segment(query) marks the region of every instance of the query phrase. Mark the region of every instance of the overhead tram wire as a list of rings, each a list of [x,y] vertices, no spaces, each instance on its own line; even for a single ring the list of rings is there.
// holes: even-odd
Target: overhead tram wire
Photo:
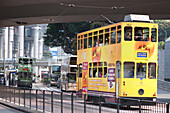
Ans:
[[[102,17],[106,19],[109,23],[113,24],[113,22],[106,17],[104,15],[114,10],[121,9],[125,8],[123,7],[116,7],[118,6],[107,7],[93,6],[83,6],[79,5],[71,4],[60,3],[60,5],[68,7],[82,8],[87,8],[100,9],[108,9],[110,10],[103,13],[99,16],[95,17],[93,20],[88,20],[88,23],[90,21],[94,21],[98,19],[96,18],[101,18]],[[85,25],[84,23],[82,26],[79,27],[81,27]]]

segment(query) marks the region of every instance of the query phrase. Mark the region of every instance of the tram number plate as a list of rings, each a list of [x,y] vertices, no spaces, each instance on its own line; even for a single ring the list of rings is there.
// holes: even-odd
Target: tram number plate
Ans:
[[[147,52],[137,52],[137,57],[147,58]]]

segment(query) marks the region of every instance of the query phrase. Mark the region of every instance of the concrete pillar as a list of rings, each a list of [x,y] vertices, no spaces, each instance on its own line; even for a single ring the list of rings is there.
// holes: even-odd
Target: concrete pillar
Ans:
[[[32,27],[33,31],[34,45],[34,58],[38,58],[38,47],[39,33],[39,29],[40,29],[37,25],[36,27]]]
[[[39,33],[39,29],[41,29],[37,26],[33,27],[32,28],[33,35],[34,41],[33,45],[34,43],[34,58],[38,59],[38,45]],[[36,74],[37,77],[39,73],[38,72],[38,66],[34,66],[34,71]]]
[[[30,57],[30,53],[29,55],[30,49],[30,42],[29,40],[26,44],[26,50],[25,51],[27,52],[25,52],[28,57]]]
[[[30,53],[29,53],[31,57],[34,57],[34,42],[30,42]]]
[[[3,44],[4,46],[3,41],[4,43],[3,39],[2,28],[0,28],[0,58],[3,58]]]
[[[42,37],[39,41],[39,52],[38,50],[39,53],[38,58],[41,59],[43,54],[43,39]]]
[[[2,53],[4,54],[5,53],[4,57],[5,55],[5,58],[8,58],[8,27],[3,27],[2,29],[2,33],[3,43],[2,41],[3,45],[3,52],[4,50],[6,51]]]
[[[9,45],[9,47],[8,45],[9,51],[8,58],[12,59],[12,56],[13,52],[12,52],[14,45],[13,46],[14,42],[14,27],[10,27],[8,28],[8,32],[9,42],[8,40]]]
[[[24,26],[18,26],[18,40],[19,46],[18,51],[19,49],[18,53],[19,51],[19,57],[23,57],[24,55]]]

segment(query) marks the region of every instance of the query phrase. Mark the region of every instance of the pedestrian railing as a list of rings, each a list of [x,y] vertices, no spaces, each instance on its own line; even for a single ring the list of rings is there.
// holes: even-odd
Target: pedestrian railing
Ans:
[[[169,103],[149,101],[139,100],[140,99],[122,98],[112,97],[110,96],[108,97],[114,99],[116,103],[106,103],[104,99],[107,96],[97,95],[99,96],[94,95],[95,97],[96,98],[92,98],[86,99],[86,94],[84,95],[76,95],[76,93],[70,92],[51,91],[45,90],[30,89],[14,87],[2,86],[0,86],[0,100],[3,101],[28,108],[44,112],[59,113],[117,113],[147,113],[169,113]],[[81,98],[84,97],[84,99]]]

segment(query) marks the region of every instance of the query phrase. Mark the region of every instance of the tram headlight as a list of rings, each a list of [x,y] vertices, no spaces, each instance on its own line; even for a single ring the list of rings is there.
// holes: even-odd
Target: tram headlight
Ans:
[[[143,95],[144,94],[144,90],[143,89],[139,89],[138,91],[139,95]]]

